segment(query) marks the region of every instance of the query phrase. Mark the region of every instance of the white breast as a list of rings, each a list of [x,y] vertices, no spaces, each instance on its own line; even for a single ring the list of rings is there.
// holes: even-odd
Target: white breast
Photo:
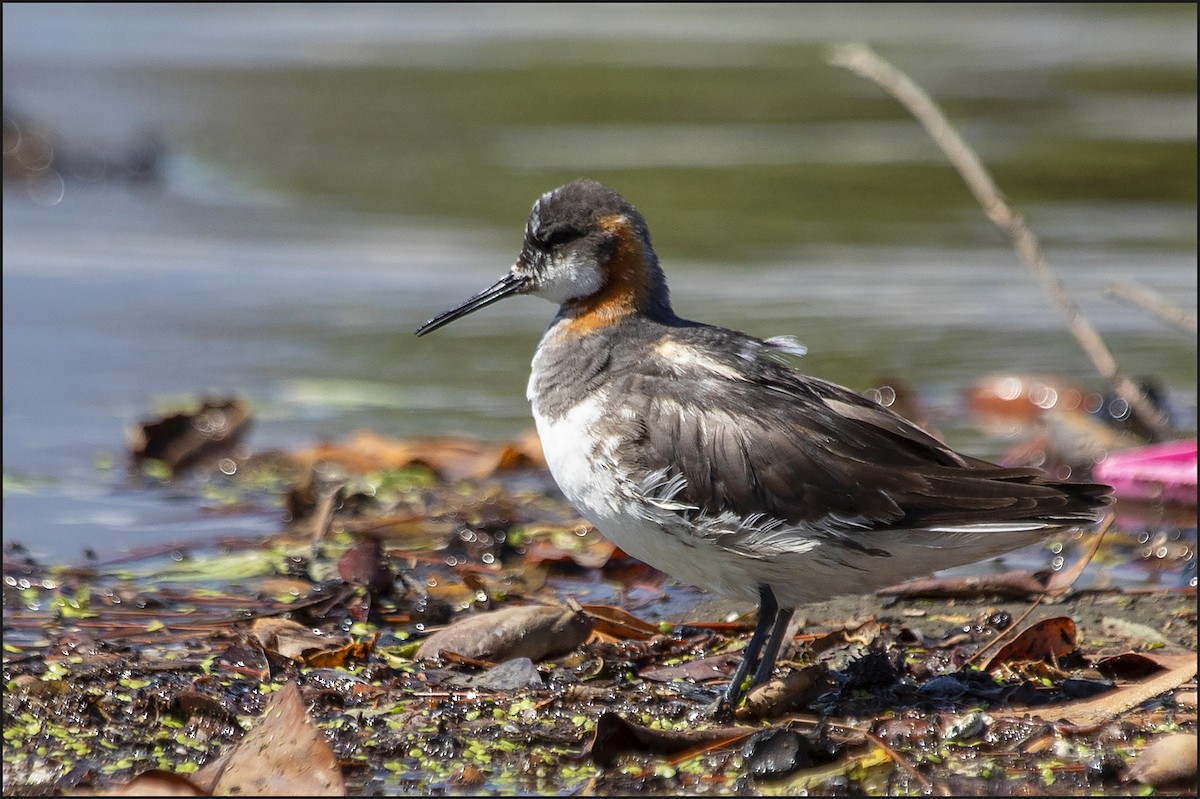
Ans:
[[[619,437],[600,435],[598,422],[604,412],[604,396],[602,392],[576,405],[561,419],[549,419],[534,410],[535,421],[550,471],[569,502],[608,539],[632,556],[681,581],[736,598],[757,600],[757,582],[744,557],[725,551],[694,531],[671,513],[659,510],[642,495],[642,483],[626,472],[616,455]]]
[[[533,413],[547,463],[553,476],[569,502],[607,534],[600,520],[608,523],[624,515],[622,511],[632,499],[623,488],[616,472],[615,437],[605,440],[597,432],[603,404],[595,395],[573,407],[563,418],[550,419],[537,412],[536,404]]]

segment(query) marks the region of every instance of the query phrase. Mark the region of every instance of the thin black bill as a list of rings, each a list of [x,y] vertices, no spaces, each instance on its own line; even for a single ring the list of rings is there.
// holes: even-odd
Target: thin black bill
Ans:
[[[490,287],[459,305],[429,320],[415,332],[418,337],[434,331],[458,319],[508,296],[519,292],[525,285],[527,279],[509,273]]]

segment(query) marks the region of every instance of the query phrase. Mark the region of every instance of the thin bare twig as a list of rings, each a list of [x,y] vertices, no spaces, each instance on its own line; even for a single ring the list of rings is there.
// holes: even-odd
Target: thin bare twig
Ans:
[[[1069,568],[1054,573],[1048,581],[1045,593],[1051,597],[1057,597],[1067,592],[1075,583],[1094,557],[1105,535],[1116,519],[1115,511],[1108,510],[1102,520],[1099,527],[1095,532],[1088,548],[1080,559]]]
[[[831,64],[845,68],[875,83],[893,96],[916,117],[959,172],[989,218],[1008,235],[1022,260],[1048,292],[1053,302],[1065,316],[1070,330],[1100,373],[1129,405],[1133,412],[1160,441],[1168,435],[1167,421],[1136,384],[1124,375],[1097,331],[1068,296],[1062,283],[1046,263],[1038,240],[1021,215],[1009,206],[976,154],[964,141],[929,95],[898,69],[863,45],[840,45],[833,48],[828,59]]]
[[[1139,307],[1149,312],[1160,320],[1189,332],[1193,335],[1197,334],[1197,317],[1171,303],[1160,294],[1138,284],[1129,282],[1117,282],[1109,285],[1106,290],[1106,295]]]

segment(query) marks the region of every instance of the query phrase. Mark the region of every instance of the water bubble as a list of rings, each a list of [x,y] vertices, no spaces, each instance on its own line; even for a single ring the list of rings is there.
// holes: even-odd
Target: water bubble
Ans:
[[[1039,385],[1030,393],[1030,399],[1034,404],[1043,409],[1050,409],[1054,407],[1058,400],[1058,394],[1056,390],[1051,387],[1043,385]]]
[[[886,407],[890,407],[895,403],[897,396],[895,389],[886,385],[871,389],[867,393],[868,397],[877,403]]]
[[[1015,400],[1022,394],[1022,384],[1019,378],[1013,376],[1009,376],[1001,379],[996,382],[995,387],[996,393],[999,398],[1005,400]]]
[[[30,178],[26,182],[26,192],[33,202],[44,207],[51,207],[60,203],[65,195],[65,184],[62,178],[57,172],[51,170]]]

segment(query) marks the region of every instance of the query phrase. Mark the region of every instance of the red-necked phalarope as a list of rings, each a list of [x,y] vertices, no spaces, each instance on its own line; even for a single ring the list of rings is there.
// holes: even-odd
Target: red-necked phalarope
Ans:
[[[803,349],[790,339],[760,340],[744,333],[685,320],[675,315],[645,221],[635,206],[601,183],[582,179],[545,194],[534,205],[525,229],[523,250],[507,275],[483,292],[424,324],[420,336],[510,295],[535,294],[561,306],[535,352],[527,393],[550,470],[569,502],[624,551],[683,582],[759,604],[759,621],[723,700],[735,707],[750,672],[756,685],[771,675],[788,622],[798,604],[841,594],[866,592],[915,576],[980,560],[1038,541],[1051,533],[1096,522],[1110,498],[1107,485],[1053,481],[1034,468],[1007,468],[959,454],[896,414],[851,390],[792,370],[778,356]]]

